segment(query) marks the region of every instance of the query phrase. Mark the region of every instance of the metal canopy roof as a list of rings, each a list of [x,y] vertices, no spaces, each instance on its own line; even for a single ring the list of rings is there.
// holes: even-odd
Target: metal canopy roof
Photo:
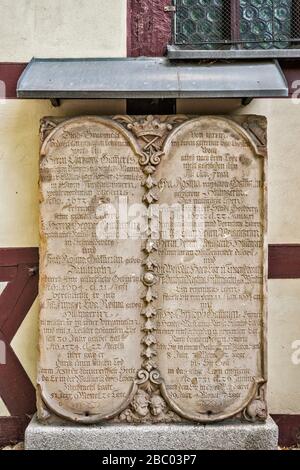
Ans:
[[[231,98],[288,96],[288,87],[284,76],[277,61],[271,60],[258,61],[216,62],[211,64],[185,61],[176,62],[163,58],[127,58],[123,59],[33,59],[29,64],[20,78],[17,88],[17,97],[22,98],[43,99],[66,98]]]

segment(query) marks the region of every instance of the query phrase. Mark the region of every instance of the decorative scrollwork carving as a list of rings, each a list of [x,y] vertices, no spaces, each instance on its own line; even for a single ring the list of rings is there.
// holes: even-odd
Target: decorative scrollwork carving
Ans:
[[[243,417],[246,421],[250,422],[254,422],[258,421],[263,422],[267,420],[268,414],[267,403],[266,405],[265,395],[264,384],[258,387],[258,392],[256,396],[248,405],[243,412]]]
[[[141,166],[153,165],[155,167],[159,164],[164,154],[163,145],[165,140],[174,127],[187,120],[187,117],[183,115],[157,117],[150,115],[146,117],[122,116],[117,116],[113,119],[119,123],[126,126],[126,128],[132,132],[137,139],[141,148],[141,155],[139,162]],[[145,173],[147,174],[148,169]]]
[[[255,116],[250,116],[244,121],[243,125],[242,123],[244,129],[254,138],[258,145],[258,146],[265,147],[267,144],[267,131],[264,120],[263,123],[260,118]]]
[[[40,138],[41,144],[42,144],[49,134],[57,127],[58,123],[58,122],[52,119],[48,118],[45,118],[41,120],[40,125]]]
[[[142,329],[144,334],[141,341],[143,345],[142,358],[142,370],[138,373],[136,382],[139,388],[129,407],[118,417],[119,421],[134,422],[168,422],[182,420],[175,413],[169,410],[167,404],[161,395],[160,388],[162,381],[155,359],[157,355],[156,347],[157,341],[155,333],[156,329],[156,312],[155,302],[157,298],[155,287],[157,276],[158,263],[155,257],[155,253],[158,248],[156,241],[157,237],[154,226],[151,222],[155,217],[154,211],[151,210],[151,206],[159,201],[159,193],[156,188],[158,183],[155,178],[155,173],[164,155],[163,145],[170,132],[178,125],[188,118],[184,116],[165,116],[159,117],[149,116],[145,117],[117,116],[113,118],[120,124],[126,127],[136,138],[140,147],[140,157],[139,162],[145,175],[145,179],[142,184],[146,190],[142,201],[148,208],[148,224],[146,232],[147,236],[143,250],[146,256],[142,263],[144,270],[141,280],[146,290],[143,296],[144,305],[141,314],[144,318]]]

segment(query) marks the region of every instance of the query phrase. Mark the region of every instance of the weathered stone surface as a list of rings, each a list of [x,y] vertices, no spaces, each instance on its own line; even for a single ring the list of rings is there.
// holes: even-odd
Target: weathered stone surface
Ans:
[[[81,425],[49,425],[41,424],[34,418],[27,429],[25,437],[25,450],[276,450],[278,441],[278,427],[270,417],[265,423],[222,423],[206,425],[166,424],[159,424],[154,426],[144,425],[114,425],[110,424],[85,426]]]
[[[44,142],[41,151],[41,251],[40,272],[41,326],[39,384],[41,394],[48,408],[57,414],[74,420],[87,419],[96,415],[98,420],[116,414],[133,395],[135,378],[140,366],[140,348],[141,336],[140,319],[142,286],[140,282],[142,240],[112,239],[97,239],[96,233],[99,222],[104,216],[103,208],[106,203],[117,204],[119,195],[128,198],[128,205],[141,200],[143,195],[142,176],[136,156],[121,128],[113,122],[99,118],[78,118],[60,124]],[[46,416],[40,409],[40,417]]]
[[[168,150],[157,172],[161,190],[159,203],[169,205],[177,203],[179,208],[191,206],[203,208],[204,224],[198,231],[204,230],[203,243],[200,236],[196,239],[161,240],[159,250],[159,273],[161,281],[158,302],[158,359],[160,372],[165,382],[165,392],[172,403],[186,418],[207,421],[226,418],[246,408],[250,397],[254,398],[257,393],[263,402],[264,366],[261,320],[264,314],[264,223],[264,158],[255,155],[253,147],[240,128],[232,122],[218,118],[196,118],[177,129],[168,143]],[[259,405],[262,418],[266,417],[266,405]],[[251,418],[255,418],[256,409],[251,410]]]
[[[266,381],[265,332],[266,308],[265,288],[267,271],[265,241],[266,217],[266,124],[264,118],[249,115],[235,118],[211,117],[192,118],[179,116],[142,117],[118,116],[112,119],[82,117],[59,122],[47,118],[42,124],[41,177],[41,355],[39,371],[39,418],[50,423],[54,416],[86,423],[95,423],[111,419],[127,423],[170,423],[191,421],[208,423],[236,417],[252,422],[266,420],[265,385]],[[104,227],[109,228],[111,235],[102,238]],[[107,218],[108,204],[115,207]]]

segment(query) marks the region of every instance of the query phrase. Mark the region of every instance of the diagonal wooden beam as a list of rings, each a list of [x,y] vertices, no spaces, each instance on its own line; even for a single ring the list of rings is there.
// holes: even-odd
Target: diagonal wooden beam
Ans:
[[[9,282],[0,297],[0,328],[8,341],[10,342],[14,336],[28,312],[37,295],[37,265],[19,265],[17,268],[17,274],[13,281]]]
[[[21,416],[33,414],[36,408],[35,389],[22,365],[10,344],[37,296],[38,290],[38,251],[35,249],[0,249],[0,280],[9,282],[0,297],[0,340],[5,346],[5,359],[4,364],[0,363],[0,395],[11,414],[15,416]]]
[[[0,328],[9,343],[10,343],[18,330],[37,296],[38,292],[38,270],[37,265],[19,265],[17,275],[14,281],[8,284],[0,297]]]
[[[34,413],[36,408],[35,390],[27,374],[20,363],[12,348],[1,331],[0,332],[0,340],[5,344],[6,354],[6,364],[0,364],[0,395],[11,415],[20,416]]]
[[[16,277],[17,273],[17,267],[15,266],[0,266],[0,282],[11,282]]]

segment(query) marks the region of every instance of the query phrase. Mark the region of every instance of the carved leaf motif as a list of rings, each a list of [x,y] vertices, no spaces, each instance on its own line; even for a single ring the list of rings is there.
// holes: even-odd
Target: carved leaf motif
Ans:
[[[145,361],[144,361],[142,365],[144,369],[148,371],[148,372],[152,371],[152,370],[157,368],[157,363],[154,361],[149,359]]]
[[[149,175],[153,174],[156,170],[156,168],[154,166],[148,165],[144,168],[144,173],[148,175]]]
[[[143,263],[143,266],[146,266],[147,269],[151,271],[153,271],[155,267],[156,269],[158,266],[157,262],[150,256],[149,255]]]
[[[157,245],[154,240],[148,239],[146,243],[145,249],[144,249],[149,255],[152,251],[156,251],[158,249]]]
[[[144,297],[147,303],[149,303],[156,299],[157,297],[157,296],[153,291],[150,286],[147,290],[145,297]]]
[[[157,355],[156,351],[152,348],[150,347],[151,346],[147,347],[145,351],[141,354],[144,356],[150,359],[152,357]]]
[[[151,318],[155,316],[157,313],[155,309],[150,305],[148,306],[142,311],[142,315],[143,315],[147,318]]]
[[[143,184],[147,189],[151,189],[155,186],[157,186],[157,183],[155,179],[150,175],[149,175],[146,180],[145,180]]]
[[[143,197],[143,201],[147,203],[148,204],[150,204],[154,202],[158,201],[158,197],[157,193],[151,190],[146,193],[147,194]]]
[[[152,346],[150,345],[155,344],[157,343],[157,341],[154,335],[149,333],[150,334],[145,335],[142,341],[142,342],[148,346]]]
[[[156,329],[156,327],[152,320],[150,319],[148,319],[145,324],[144,329],[146,331],[152,331]]]
[[[152,393],[154,388],[153,384],[149,381],[148,381],[143,385],[143,389],[148,392],[147,393],[151,394]],[[148,370],[151,371],[153,366],[150,363],[149,366],[150,369]],[[147,363],[146,366],[147,368]]]
[[[147,236],[145,237],[148,237],[152,235],[151,227],[150,229],[148,225],[144,230],[141,230],[141,233],[145,235]]]

